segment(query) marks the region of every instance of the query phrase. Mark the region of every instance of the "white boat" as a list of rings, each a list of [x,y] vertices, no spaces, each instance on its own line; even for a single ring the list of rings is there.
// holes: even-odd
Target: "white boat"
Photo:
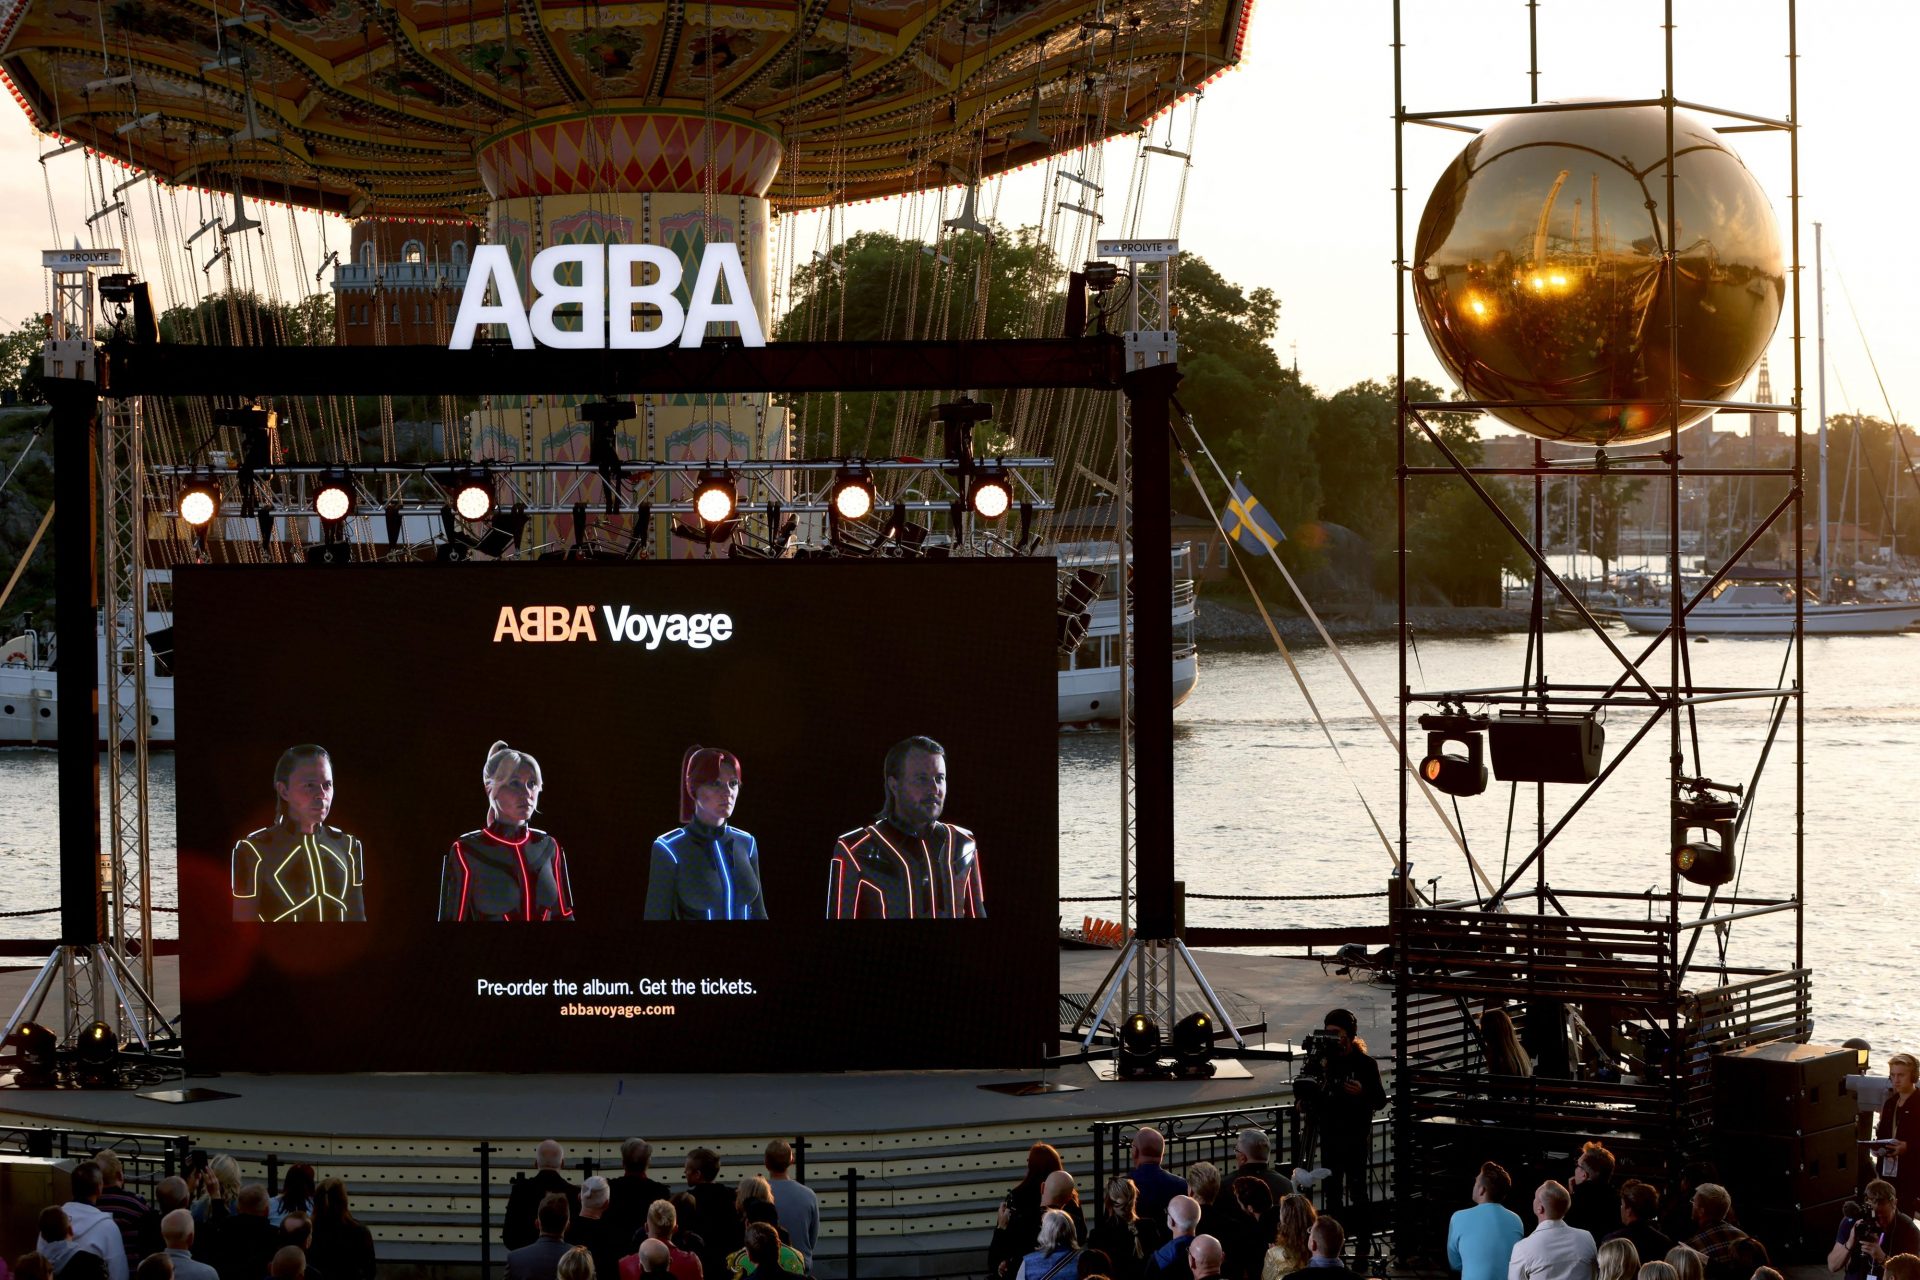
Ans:
[[[52,746],[57,743],[59,716],[56,691],[56,656],[44,636],[30,629],[0,644],[0,746]],[[148,740],[151,745],[172,745],[175,736],[173,679],[168,661],[167,629],[171,618],[159,612],[148,612],[146,625],[150,640],[146,660],[146,683],[149,723]],[[103,691],[106,686],[107,670],[104,627],[96,626],[95,659]],[[107,702],[103,696],[97,729],[103,746],[107,735]],[[132,697],[129,689],[120,700],[131,715]]]
[[[1690,635],[1785,635],[1793,632],[1796,612],[1792,586],[1723,582],[1709,599],[1701,601],[1686,617],[1686,629]],[[1819,603],[1810,596],[1802,603],[1804,635],[1876,634],[1894,633],[1920,627],[1920,602]],[[1624,606],[1616,611],[1632,632],[1652,635],[1665,629],[1671,621],[1671,611],[1663,606]]]
[[[1120,619],[1117,596],[1112,588],[1118,559],[1108,543],[1106,553],[1060,547],[1058,564],[1063,569],[1089,568],[1108,574],[1108,584],[1092,605],[1087,637],[1072,654],[1060,656],[1058,671],[1058,720],[1062,726],[1118,721],[1121,712]],[[1174,705],[1178,707],[1191,693],[1198,681],[1197,647],[1193,638],[1197,611],[1195,586],[1189,565],[1190,547],[1183,545],[1173,550],[1174,590],[1171,604],[1174,633],[1173,680]]]

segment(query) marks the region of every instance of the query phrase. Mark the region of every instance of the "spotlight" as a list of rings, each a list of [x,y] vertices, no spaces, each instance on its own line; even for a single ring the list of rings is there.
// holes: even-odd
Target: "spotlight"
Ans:
[[[479,468],[462,468],[454,472],[451,486],[453,510],[464,520],[475,522],[485,519],[493,510],[495,499],[491,484],[484,470]]]
[[[47,1087],[55,1082],[58,1047],[58,1037],[52,1030],[38,1023],[28,1022],[20,1025],[12,1038],[17,1047],[17,1083],[27,1087]]]
[[[710,529],[733,518],[736,510],[737,496],[733,481],[724,470],[718,471],[707,470],[700,473],[694,497],[695,511],[702,522]]]
[[[1487,726],[1494,775],[1502,781],[1587,783],[1599,777],[1605,729],[1590,712],[1575,713],[1503,712]]]
[[[986,464],[976,470],[969,487],[969,501],[975,513],[983,519],[996,520],[1005,515],[1011,505],[1011,486],[1005,469],[996,464]]]
[[[112,1063],[120,1048],[118,1037],[110,1026],[103,1021],[95,1020],[80,1032],[75,1045],[75,1056],[84,1067],[103,1068]]]
[[[1488,772],[1483,756],[1483,733],[1488,723],[1486,717],[1441,713],[1421,716],[1418,723],[1428,731],[1427,754],[1420,766],[1421,777],[1437,790],[1456,796],[1471,796],[1481,794],[1487,786]],[[1448,744],[1459,746],[1465,754],[1450,754],[1445,749]]]
[[[1732,882],[1737,870],[1734,846],[1740,813],[1737,797],[1742,789],[1736,784],[1719,785],[1705,778],[1684,781],[1685,792],[1678,802],[1673,825],[1673,867],[1682,879],[1709,888]]]
[[[1122,1024],[1118,1038],[1118,1075],[1129,1078],[1160,1074],[1159,1053],[1161,1045],[1161,1033],[1156,1023],[1144,1013],[1137,1012],[1128,1016]]]
[[[1214,1069],[1211,1061],[1214,1053],[1214,1025],[1210,1015],[1203,1011],[1194,1011],[1176,1024],[1171,1035],[1171,1044],[1177,1073],[1183,1076],[1212,1076]]]
[[[218,512],[220,504],[218,484],[210,476],[192,479],[178,491],[176,507],[178,517],[193,529],[201,529],[207,526]]]
[[[852,520],[863,519],[873,511],[875,503],[875,485],[872,477],[862,462],[850,460],[839,472],[832,487],[831,500],[835,511],[840,518]]]
[[[478,539],[475,550],[498,560],[510,551],[517,548],[531,517],[522,503],[511,509],[496,512],[488,531]]]
[[[316,514],[329,530],[337,528],[355,511],[357,504],[350,474],[345,467],[337,467],[324,472],[313,499],[313,507]]]

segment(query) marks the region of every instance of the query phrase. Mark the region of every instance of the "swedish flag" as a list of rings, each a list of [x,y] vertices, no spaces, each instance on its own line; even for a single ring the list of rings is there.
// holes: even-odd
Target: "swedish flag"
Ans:
[[[1280,542],[1286,541],[1284,532],[1236,474],[1228,504],[1233,519],[1226,529],[1227,536],[1244,548],[1270,553]]]

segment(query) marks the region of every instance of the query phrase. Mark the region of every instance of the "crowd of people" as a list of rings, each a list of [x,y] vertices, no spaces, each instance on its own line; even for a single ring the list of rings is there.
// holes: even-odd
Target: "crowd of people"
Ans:
[[[1586,1142],[1566,1183],[1548,1179],[1534,1190],[1531,1205],[1533,1230],[1505,1204],[1514,1189],[1510,1173],[1496,1162],[1483,1163],[1471,1186],[1472,1205],[1451,1215],[1447,1242],[1448,1264],[1466,1280],[1780,1280],[1765,1245],[1740,1226],[1732,1197],[1709,1164],[1685,1167],[1664,1213],[1657,1188],[1634,1177],[1615,1181],[1617,1159],[1601,1142]],[[1895,1185],[1877,1178],[1865,1188],[1864,1206],[1842,1220],[1827,1259],[1828,1270],[1849,1280],[1920,1280],[1920,1227],[1899,1208]]]
[[[35,1251],[14,1258],[10,1270],[14,1280],[374,1280],[375,1252],[371,1234],[351,1213],[346,1186],[339,1178],[320,1179],[311,1165],[291,1165],[278,1196],[257,1184],[243,1184],[238,1163],[231,1156],[195,1154],[183,1175],[165,1177],[155,1186],[152,1204],[126,1186],[123,1162],[112,1150],[102,1150],[72,1169],[69,1201],[42,1209]]]
[[[1258,1127],[1239,1132],[1230,1169],[1207,1160],[1187,1165],[1182,1176],[1163,1167],[1166,1143],[1158,1130],[1143,1126],[1132,1135],[1131,1168],[1108,1179],[1094,1208],[1083,1208],[1078,1185],[1053,1146],[1037,1142],[1028,1153],[1025,1177],[1006,1194],[988,1252],[988,1280],[1277,1280],[1314,1270],[1314,1280],[1342,1280],[1342,1274],[1321,1275],[1322,1268],[1337,1267],[1348,1277],[1341,1261],[1347,1233],[1334,1216],[1319,1212],[1271,1162],[1271,1139]]]

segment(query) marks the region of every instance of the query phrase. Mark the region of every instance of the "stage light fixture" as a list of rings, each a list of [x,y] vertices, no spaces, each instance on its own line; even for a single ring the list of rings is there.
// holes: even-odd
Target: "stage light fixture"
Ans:
[[[96,1068],[110,1065],[119,1051],[120,1043],[113,1029],[104,1021],[95,1020],[80,1032],[75,1045],[75,1056],[82,1065]]]
[[[1471,796],[1481,794],[1487,786],[1488,770],[1483,757],[1484,733],[1489,722],[1482,716],[1469,716],[1460,711],[1449,713],[1444,711],[1440,714],[1421,715],[1418,722],[1428,733],[1427,753],[1420,766],[1421,777],[1435,789],[1454,796]],[[1464,754],[1450,753],[1445,748],[1451,744],[1459,747]]]
[[[710,529],[733,518],[737,507],[737,493],[730,475],[724,471],[707,470],[700,473],[694,497],[694,507],[699,519]]]
[[[874,510],[876,489],[872,476],[862,462],[850,461],[838,473],[833,485],[831,499],[835,512],[843,519],[855,520],[867,517]]]
[[[178,492],[175,508],[180,519],[194,529],[201,529],[207,526],[218,513],[220,504],[218,484],[209,476],[189,480]]]
[[[54,1083],[56,1071],[59,1042],[57,1034],[43,1025],[33,1022],[27,1022],[20,1025],[11,1039],[17,1047],[17,1083],[27,1087],[45,1087]]]
[[[452,489],[454,511],[463,519],[474,522],[487,518],[494,508],[495,498],[492,486],[483,469],[469,468],[455,473]]]
[[[313,508],[323,525],[334,530],[355,512],[357,503],[350,474],[344,466],[328,469],[321,477],[313,499]]]
[[[1177,1073],[1184,1076],[1210,1076],[1213,1072],[1212,1061],[1215,1041],[1214,1024],[1210,1014],[1204,1011],[1196,1011],[1189,1014],[1176,1024],[1171,1035],[1171,1045]]]
[[[1487,725],[1493,773],[1500,781],[1582,783],[1594,782],[1600,772],[1604,741],[1604,728],[1591,712],[1525,712],[1503,711]]]
[[[1075,570],[1062,587],[1056,610],[1057,650],[1062,655],[1069,655],[1076,651],[1084,641],[1091,624],[1091,608],[1104,584],[1106,575],[1099,571],[1083,568]]]
[[[996,464],[988,464],[977,468],[969,485],[969,501],[976,515],[987,520],[997,520],[1006,514],[1012,503],[1011,483],[1005,469]]]
[[[1681,878],[1706,888],[1731,883],[1737,872],[1735,845],[1740,814],[1739,795],[1742,789],[1736,784],[1716,784],[1706,779],[1693,779],[1683,784],[1685,791],[1678,802],[1673,823],[1673,866]]]
[[[1129,1078],[1160,1074],[1159,1057],[1162,1040],[1159,1026],[1144,1012],[1135,1012],[1127,1017],[1121,1025],[1118,1037],[1118,1075]]]

